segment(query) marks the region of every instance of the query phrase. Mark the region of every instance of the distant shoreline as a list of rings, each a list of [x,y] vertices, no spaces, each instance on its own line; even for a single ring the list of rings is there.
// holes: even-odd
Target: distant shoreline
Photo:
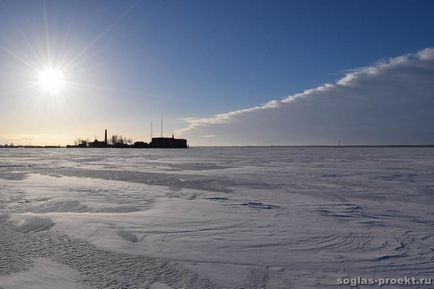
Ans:
[[[228,147],[276,147],[305,148],[434,148],[434,144],[429,144],[425,145],[251,145],[229,146],[193,146],[198,148],[205,147],[219,147],[223,148]],[[40,149],[45,149],[49,148],[58,149],[124,149],[128,148],[133,149],[160,149],[157,147],[148,147],[144,148],[136,147],[86,147],[58,146],[50,145],[46,146],[20,145],[6,145],[8,146],[1,145],[0,149],[16,148],[33,149],[35,148]]]

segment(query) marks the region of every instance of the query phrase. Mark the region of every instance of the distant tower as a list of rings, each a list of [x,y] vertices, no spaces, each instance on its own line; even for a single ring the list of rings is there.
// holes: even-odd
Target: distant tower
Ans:
[[[163,118],[161,118],[161,137],[163,137]]]
[[[339,138],[338,145],[339,146],[341,146],[341,140]]]
[[[105,137],[104,142],[107,147],[108,144],[108,138],[107,129],[105,129]]]

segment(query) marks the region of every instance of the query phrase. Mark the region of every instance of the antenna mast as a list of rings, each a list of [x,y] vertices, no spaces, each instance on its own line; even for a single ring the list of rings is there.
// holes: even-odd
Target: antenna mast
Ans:
[[[161,137],[163,137],[163,118],[161,118]]]

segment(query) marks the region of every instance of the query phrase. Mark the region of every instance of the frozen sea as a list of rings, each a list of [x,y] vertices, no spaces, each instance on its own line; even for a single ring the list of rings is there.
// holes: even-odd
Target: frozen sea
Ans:
[[[17,289],[134,288],[168,289],[185,288],[351,288],[337,285],[337,278],[358,277],[400,278],[406,276],[434,278],[434,148],[306,148],[284,147],[209,147],[183,150],[139,149],[0,149],[0,288]],[[398,288],[432,288],[432,286],[401,286]]]

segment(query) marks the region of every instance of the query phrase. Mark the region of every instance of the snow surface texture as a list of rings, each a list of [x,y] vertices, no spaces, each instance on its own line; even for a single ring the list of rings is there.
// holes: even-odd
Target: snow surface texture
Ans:
[[[173,288],[350,288],[336,285],[336,277],[434,277],[434,149],[426,148],[194,148],[186,150],[46,149],[0,149],[0,288],[20,289],[79,288],[143,288],[162,289]]]

